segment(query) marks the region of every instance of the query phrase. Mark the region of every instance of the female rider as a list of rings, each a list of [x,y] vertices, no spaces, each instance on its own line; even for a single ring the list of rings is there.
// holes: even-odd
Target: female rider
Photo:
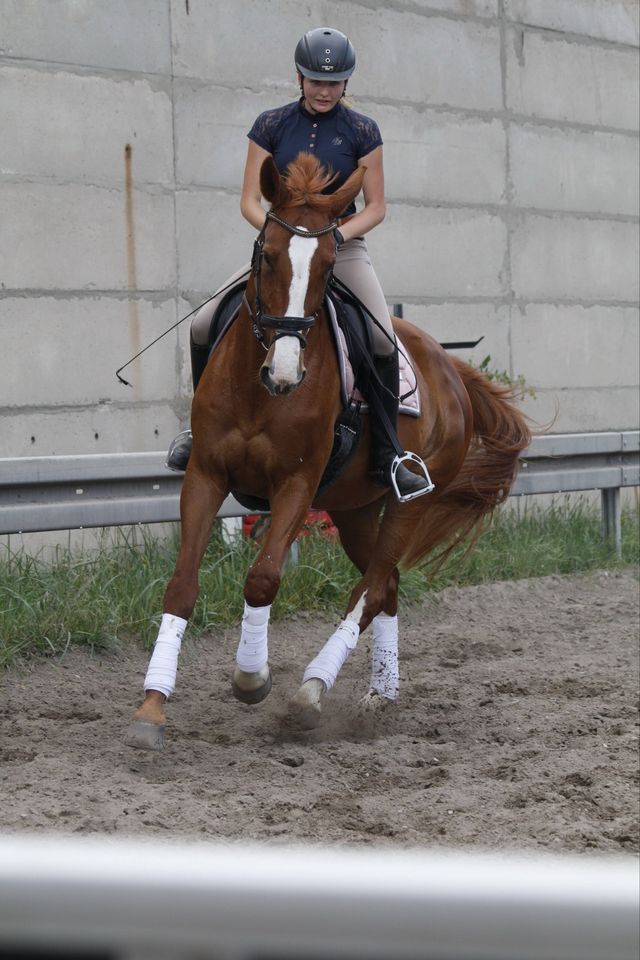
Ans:
[[[364,207],[356,213],[355,202],[345,211],[335,235],[337,247],[334,275],[360,299],[377,323],[371,330],[376,371],[384,387],[382,394],[385,411],[394,428],[397,421],[399,384],[398,355],[387,304],[370,259],[364,236],[384,219],[385,211],[382,141],[376,122],[342,104],[348,80],[355,68],[355,51],[349,39],[338,30],[321,27],[309,31],[298,42],[294,57],[301,94],[299,100],[259,115],[248,134],[249,142],[240,204],[242,215],[258,232],[263,229],[266,213],[261,203],[260,170],[265,158],[271,154],[281,174],[301,150],[312,153],[337,176],[326,190],[333,193],[359,165],[367,166],[363,184]],[[223,296],[214,296],[194,317],[191,330],[191,351],[194,391],[207,363],[209,352],[208,341],[211,317]],[[372,414],[371,419],[372,454],[371,458],[372,478],[382,486],[391,485],[391,467],[397,455],[385,429]],[[431,490],[426,477],[414,473],[400,462],[395,478],[400,496],[418,496]],[[191,432],[186,430],[173,441],[166,464],[177,471],[185,469],[191,447]],[[250,265],[246,265],[225,284],[223,289],[248,277]]]

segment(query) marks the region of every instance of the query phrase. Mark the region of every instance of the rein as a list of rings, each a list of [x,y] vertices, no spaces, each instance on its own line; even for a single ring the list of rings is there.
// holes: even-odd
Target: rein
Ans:
[[[252,320],[252,330],[257,340],[267,349],[264,334],[264,328],[271,328],[277,330],[272,344],[282,337],[293,336],[299,340],[304,350],[306,346],[306,339],[303,331],[307,331],[314,325],[318,312],[305,317],[277,316],[264,313],[262,305],[261,290],[261,271],[266,228],[269,221],[274,221],[292,234],[305,238],[316,238],[332,232],[337,228],[337,221],[332,222],[321,228],[314,230],[309,230],[295,226],[268,210],[265,223],[254,243],[251,265],[251,272],[255,281],[255,309],[253,311],[245,294],[243,299]]]

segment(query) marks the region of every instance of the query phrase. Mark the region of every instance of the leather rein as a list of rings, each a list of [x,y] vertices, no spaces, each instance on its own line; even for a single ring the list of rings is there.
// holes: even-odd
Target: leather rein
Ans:
[[[261,271],[264,254],[265,231],[269,221],[274,221],[292,234],[305,238],[316,238],[332,232],[338,227],[336,220],[317,230],[299,228],[268,210],[264,225],[254,243],[251,265],[251,272],[255,281],[255,309],[253,311],[245,294],[243,299],[252,320],[252,330],[257,340],[267,349],[269,345],[265,341],[263,328],[272,328],[277,331],[272,343],[285,336],[294,336],[301,342],[303,350],[306,345],[305,335],[300,331],[308,331],[314,324],[319,311],[311,315],[302,317],[284,316],[276,316],[264,313],[261,296]]]

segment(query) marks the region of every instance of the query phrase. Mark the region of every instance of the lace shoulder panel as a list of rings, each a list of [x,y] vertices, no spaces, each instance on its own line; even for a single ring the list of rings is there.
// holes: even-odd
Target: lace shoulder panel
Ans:
[[[291,105],[285,106],[265,111],[258,116],[247,136],[261,147],[271,153],[275,151],[277,134],[284,120],[288,117],[291,112]],[[293,104],[294,108],[297,108],[297,104]]]
[[[378,124],[372,119],[351,109],[345,111],[349,118],[350,124],[356,135],[357,145],[358,148],[357,159],[365,156],[377,147],[382,145],[383,141]]]

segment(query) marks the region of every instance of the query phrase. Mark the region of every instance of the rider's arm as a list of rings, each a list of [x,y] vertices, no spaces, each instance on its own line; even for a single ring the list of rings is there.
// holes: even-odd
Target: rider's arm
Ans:
[[[266,157],[270,156],[269,152],[250,140],[246,159],[240,205],[242,215],[256,230],[260,231],[264,225],[266,213],[261,204],[260,171],[262,164]]]
[[[379,146],[358,161],[358,166],[366,166],[366,171],[363,182],[364,208],[340,226],[340,231],[345,241],[362,236],[371,230],[384,219],[386,211],[384,191],[384,176],[382,146]]]

